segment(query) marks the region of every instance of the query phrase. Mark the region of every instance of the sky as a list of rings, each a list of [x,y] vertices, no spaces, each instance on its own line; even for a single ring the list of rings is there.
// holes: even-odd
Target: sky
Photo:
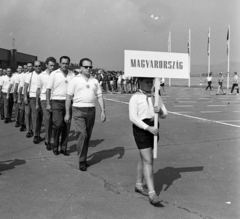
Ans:
[[[207,53],[207,47],[208,29],[210,26],[211,32],[210,44],[211,50],[211,64],[219,64],[227,61],[227,35],[228,25],[230,25],[230,62],[239,62],[240,52],[240,27],[239,23],[240,19],[240,0],[234,0],[114,0],[11,0],[0,0],[0,48],[12,49],[12,38],[16,39],[14,45],[17,51],[38,56],[38,60],[45,61],[47,57],[53,56],[58,60],[62,55],[66,55],[70,57],[72,63],[79,63],[79,59],[87,57],[93,60],[93,67],[103,68],[107,70],[124,70],[124,50],[134,50],[167,52],[169,31],[171,31],[171,48],[172,52],[181,53],[187,53],[187,42],[189,29],[191,29],[191,65],[198,65],[207,64],[208,60]]]

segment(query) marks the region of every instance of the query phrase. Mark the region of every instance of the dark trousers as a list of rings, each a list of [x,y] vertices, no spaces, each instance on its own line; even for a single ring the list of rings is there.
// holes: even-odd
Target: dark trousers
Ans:
[[[94,125],[95,121],[95,107],[72,107],[73,117],[75,125],[75,130],[77,134],[77,147],[79,163],[80,162],[86,161],[88,151],[89,143]]]
[[[29,131],[33,129],[32,122],[31,110],[30,103],[26,104],[28,105],[25,104],[25,119],[27,130]],[[30,102],[30,100],[27,101]]]
[[[6,118],[11,119],[12,115],[13,105],[13,94],[11,93],[10,92],[8,100],[6,97],[8,95],[5,93],[3,93],[4,105],[4,114],[5,120]]]
[[[239,90],[238,83],[233,83],[231,90],[231,93],[233,93],[235,87],[237,87],[237,92],[239,95]]]
[[[1,110],[0,108],[1,112],[1,117],[4,117],[4,102],[3,93],[2,96],[0,100],[1,102]]]
[[[71,124],[64,121],[64,117],[66,113],[65,108],[65,100],[51,100],[52,114],[52,126],[54,142],[54,147],[57,148],[58,148],[60,135],[61,133],[61,141],[60,146],[62,150],[63,150],[67,149],[67,145],[69,132]]]
[[[32,120],[32,124],[33,128],[34,136],[40,136],[41,131],[41,127],[43,118],[43,114],[42,112],[41,105],[39,102],[39,107],[40,108],[36,109],[36,99],[35,97],[31,97],[30,99],[30,103],[29,103],[31,114]]]
[[[46,111],[46,107],[47,105],[46,100],[42,100],[41,103],[44,119],[45,133],[45,141],[49,141],[49,142],[51,141],[52,133],[52,112],[51,112],[47,110]]]
[[[212,89],[211,84],[213,83],[210,81],[208,81],[208,87],[207,85],[206,90],[209,88],[211,91]]]
[[[19,124],[22,126],[26,125],[25,124],[25,108],[24,99],[24,95],[21,94],[20,100],[21,98],[21,104],[19,104],[20,113],[19,120]]]
[[[20,105],[17,103],[14,104],[15,110],[15,117],[16,123],[19,123],[20,125]],[[16,99],[18,99],[18,96],[16,96]]]

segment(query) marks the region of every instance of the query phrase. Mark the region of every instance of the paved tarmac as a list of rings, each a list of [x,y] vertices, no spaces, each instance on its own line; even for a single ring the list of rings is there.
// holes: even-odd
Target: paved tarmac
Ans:
[[[0,219],[83,219],[87,218],[92,219],[98,218],[105,219],[155,218],[172,219],[235,219],[240,218],[240,187],[240,96],[232,95],[215,95],[216,90],[212,92],[197,88],[166,87],[167,95],[163,97],[164,101],[169,112],[168,119],[161,120],[160,133],[160,140],[158,148],[158,157],[154,162],[156,192],[163,198],[162,206],[157,208],[149,204],[148,198],[134,192],[136,167],[139,156],[132,134],[131,124],[128,118],[128,104],[131,94],[105,94],[107,114],[107,121],[102,124],[98,110],[88,158],[91,165],[86,172],[79,172],[78,167],[75,141],[74,124],[72,125],[68,148],[71,154],[69,157],[57,156],[46,150],[43,142],[37,145],[33,144],[32,140],[25,137],[26,133],[14,127],[14,123],[6,124],[0,121],[1,152],[0,159]]]

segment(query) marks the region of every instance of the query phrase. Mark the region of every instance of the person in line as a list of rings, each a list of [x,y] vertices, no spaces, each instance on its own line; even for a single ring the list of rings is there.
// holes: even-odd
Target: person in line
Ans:
[[[50,57],[45,60],[46,70],[40,74],[37,80],[37,85],[36,98],[41,100],[41,107],[37,101],[36,104],[36,109],[40,109],[38,108],[42,107],[43,114],[44,116],[45,136],[45,145],[47,150],[51,150],[52,148],[51,142],[52,132],[52,112],[46,109],[47,105],[46,98],[46,89],[47,85],[50,75],[53,71],[55,67],[56,61],[56,59],[52,57]]]
[[[17,70],[17,72],[12,75],[10,83],[8,90],[7,97],[8,99],[11,90],[13,89],[13,101],[15,105],[15,127],[19,127],[20,125],[20,110],[19,105],[17,101],[18,97],[18,87],[20,75],[22,74],[23,68],[21,65],[18,65]]]
[[[223,84],[224,78],[222,74],[222,72],[219,73],[218,84],[218,90],[216,94],[217,95],[219,95],[220,90],[221,90],[223,95],[227,94],[225,93],[227,92],[224,92],[223,88]]]
[[[208,90],[208,87],[211,91],[212,89],[212,85],[211,87],[212,81],[212,73],[210,72],[206,79],[206,80],[208,84],[205,90]]]
[[[12,68],[8,67],[7,70],[7,74],[2,78],[0,86],[0,99],[2,95],[3,96],[4,104],[4,116],[5,120],[4,123],[8,123],[12,121],[11,118],[12,118],[13,102],[13,89],[11,89],[8,97],[8,90],[10,83],[12,75]]]
[[[149,200],[152,205],[158,205],[161,201],[157,195],[155,191],[154,184],[153,161],[153,154],[154,136],[159,135],[159,129],[154,127],[154,116],[156,112],[160,118],[166,118],[167,114],[167,111],[164,105],[157,107],[153,107],[153,96],[151,92],[153,85],[153,78],[138,78],[140,88],[131,98],[129,104],[129,116],[130,120],[133,124],[133,134],[138,148],[140,153],[140,159],[137,166],[137,175],[136,180],[135,191],[145,196],[149,196]],[[144,188],[143,183],[144,179],[147,185],[148,191]],[[162,102],[159,95],[159,102]]]
[[[89,143],[94,125],[96,112],[95,107],[95,101],[98,100],[99,105],[101,109],[101,120],[103,123],[106,119],[105,108],[104,101],[102,95],[102,91],[99,82],[95,78],[91,77],[90,72],[92,68],[92,61],[87,58],[81,59],[79,64],[82,70],[82,74],[75,77],[69,84],[67,93],[65,122],[70,122],[71,118],[71,112],[70,108],[71,104],[71,100],[73,100],[72,110],[75,127],[77,135],[77,146],[79,166],[79,171],[86,171],[89,165],[87,162],[87,155]]]
[[[1,120],[4,120],[4,106],[3,97],[1,97],[0,100],[0,108]],[[0,68],[0,83],[1,85],[1,81],[3,77],[3,70],[4,69]]]
[[[20,106],[21,111],[20,112],[20,130],[21,132],[26,130],[26,128],[28,129],[28,133],[27,133],[26,137],[32,137],[33,135],[32,129],[31,114],[26,114],[25,109],[28,109],[29,112],[29,105],[25,106],[24,99],[24,91],[25,77],[28,73],[30,69],[31,72],[33,68],[31,63],[26,64],[28,65],[24,65],[24,71],[19,77],[18,94],[18,103]],[[26,122],[25,120],[26,118]],[[26,126],[27,124],[27,128]]]
[[[238,78],[237,72],[234,72],[233,82],[232,87],[230,93],[231,94],[233,93],[235,86],[237,91],[236,95],[239,95]]]
[[[41,72],[41,62],[39,61],[35,61],[34,64],[34,68],[35,70],[26,76],[25,80],[24,93],[24,99],[25,105],[29,105],[32,119],[32,122],[34,137],[33,143],[36,144],[40,143],[43,140],[40,136],[42,123],[43,117],[42,109],[41,107],[39,98],[36,95],[38,77]],[[28,97],[28,89],[29,91],[29,100]]]
[[[65,108],[65,102],[67,94],[67,90],[68,84],[75,76],[73,72],[69,70],[70,60],[69,56],[62,56],[60,59],[60,68],[52,72],[49,78],[46,89],[46,98],[47,104],[46,108],[48,111],[52,111],[52,128],[53,132],[52,133],[54,141],[53,146],[53,152],[55,155],[59,155],[59,149],[58,151],[60,134],[61,134],[60,152],[65,156],[69,156],[70,155],[67,150],[67,145],[69,132],[71,124],[64,121],[64,117],[66,113]]]

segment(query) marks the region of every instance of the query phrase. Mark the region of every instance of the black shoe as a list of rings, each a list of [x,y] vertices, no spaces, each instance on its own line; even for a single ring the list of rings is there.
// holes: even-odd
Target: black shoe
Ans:
[[[79,165],[79,170],[82,171],[87,171],[87,166],[86,168],[85,162],[80,162]]]
[[[46,149],[50,151],[51,149],[52,151],[52,146],[50,142],[46,141],[45,142]]]
[[[20,130],[21,132],[26,130],[26,126],[24,125],[23,124],[20,128]]]
[[[59,155],[59,152],[57,147],[56,146],[53,150],[54,155]]]
[[[13,121],[10,119],[8,119],[9,124],[11,122]]]
[[[1,120],[4,120],[4,116],[1,116]]]
[[[19,123],[17,121],[15,125],[16,128],[20,127]]]
[[[35,144],[39,144],[40,143],[39,138],[39,136],[34,136],[33,144],[34,143]]]
[[[59,150],[61,151],[59,152],[65,156],[70,156],[70,155],[67,151],[67,149],[63,150]]]
[[[88,167],[91,165],[86,161],[85,162],[85,166]]]
[[[4,122],[5,124],[9,123],[9,119],[7,117]]]
[[[28,132],[26,136],[27,138],[31,138],[33,135],[33,131],[31,130],[29,131]]]

